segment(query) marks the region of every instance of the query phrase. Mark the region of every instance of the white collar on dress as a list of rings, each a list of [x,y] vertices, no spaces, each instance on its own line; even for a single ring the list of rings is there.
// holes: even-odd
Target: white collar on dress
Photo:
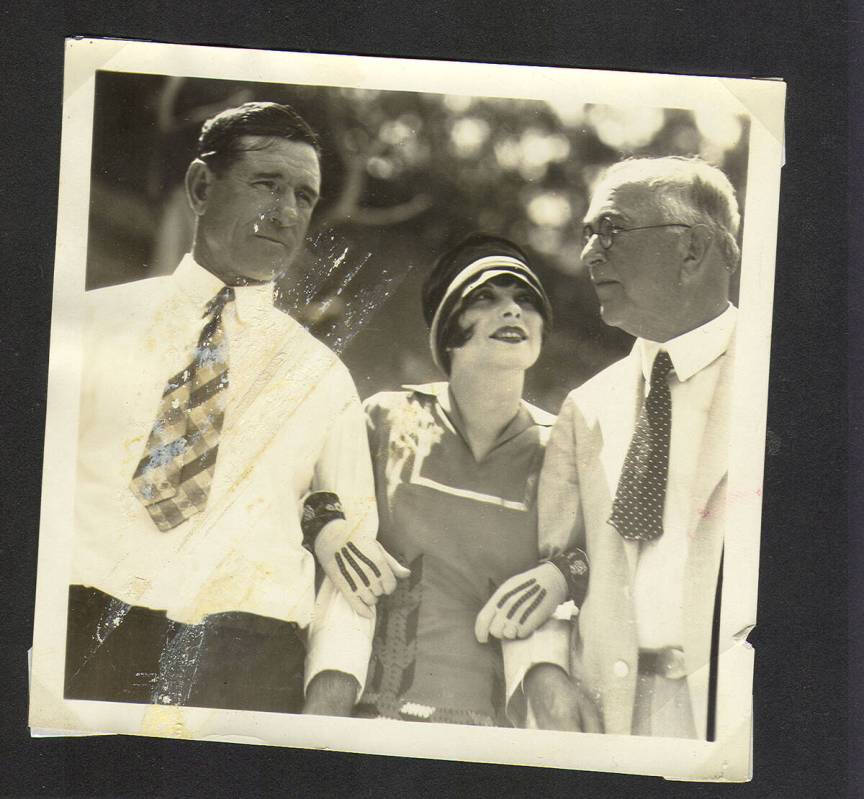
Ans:
[[[408,391],[434,397],[447,414],[451,412],[449,384],[446,380],[423,384],[406,384],[401,387]],[[524,398],[520,401],[522,407],[528,414],[534,424],[546,427],[550,427],[555,423],[556,416],[528,402]]]

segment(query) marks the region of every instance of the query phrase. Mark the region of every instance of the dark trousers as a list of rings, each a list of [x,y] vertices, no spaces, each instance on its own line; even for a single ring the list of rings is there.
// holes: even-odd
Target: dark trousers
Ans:
[[[164,612],[126,604],[96,589],[72,585],[69,595],[64,697],[76,699],[294,713],[302,711],[305,646],[303,631],[295,624],[247,613],[234,612],[209,615],[200,624],[189,625],[171,621]]]

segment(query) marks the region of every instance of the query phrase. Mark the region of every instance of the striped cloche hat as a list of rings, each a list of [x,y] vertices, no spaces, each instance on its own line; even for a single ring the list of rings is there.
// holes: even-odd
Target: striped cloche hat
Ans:
[[[449,359],[446,355],[443,338],[450,318],[461,309],[462,301],[475,288],[502,274],[512,276],[532,289],[540,301],[541,314],[547,327],[551,324],[552,311],[548,296],[534,271],[528,266],[526,254],[515,244],[506,239],[475,232],[439,258],[423,286],[422,297],[424,318],[430,329],[429,340],[432,356],[436,365],[447,374]]]

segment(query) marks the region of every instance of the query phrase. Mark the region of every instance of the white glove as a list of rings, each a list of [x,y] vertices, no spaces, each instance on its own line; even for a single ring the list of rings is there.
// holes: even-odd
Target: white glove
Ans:
[[[397,580],[410,576],[410,571],[397,562],[376,540],[365,537],[352,538],[349,526],[344,519],[333,519],[317,535],[314,542],[314,550],[317,561],[327,576],[345,597],[354,610],[363,617],[371,618],[372,614],[370,608],[376,604],[379,596],[392,593],[396,589]]]
[[[475,627],[475,637],[481,643],[487,642],[490,635],[502,639],[526,638],[551,617],[557,607],[567,599],[568,587],[567,582],[559,569],[551,563],[542,563],[537,567],[508,579],[498,588],[477,616]]]

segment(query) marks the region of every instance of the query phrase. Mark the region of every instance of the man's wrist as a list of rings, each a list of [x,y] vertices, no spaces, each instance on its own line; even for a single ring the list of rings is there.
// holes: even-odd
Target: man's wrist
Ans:
[[[344,672],[333,670],[326,670],[320,672],[313,677],[306,688],[306,699],[303,712],[318,715],[329,715],[346,716],[350,714],[358,698],[360,686],[356,678]]]
[[[535,690],[539,687],[555,680],[569,679],[568,671],[558,664],[544,661],[532,665],[527,671],[523,679],[523,684],[526,690]]]
[[[525,696],[539,727],[543,729],[580,730],[578,704],[575,690],[568,674],[560,666],[550,663],[540,663],[532,667],[525,676],[523,683]]]

